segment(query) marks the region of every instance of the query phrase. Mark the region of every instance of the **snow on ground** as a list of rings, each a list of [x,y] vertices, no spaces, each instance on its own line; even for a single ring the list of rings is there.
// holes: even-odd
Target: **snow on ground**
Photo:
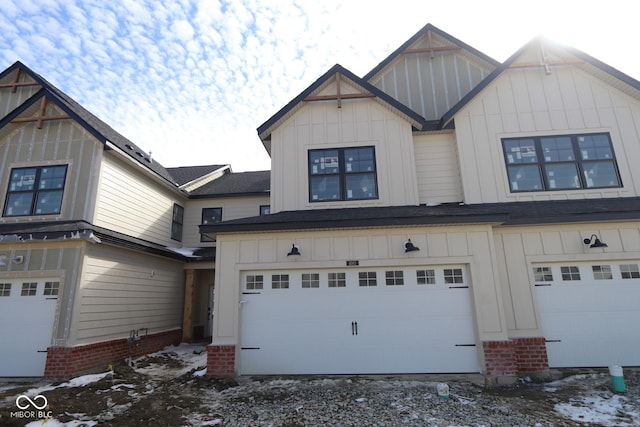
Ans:
[[[146,390],[135,391],[135,385],[116,379],[111,388],[104,391],[104,400],[106,408],[99,417],[88,417],[84,414],[65,414],[76,419],[64,423],[55,419],[56,414],[45,422],[45,427],[92,427],[111,417],[122,416],[135,404],[144,398],[154,396],[157,385],[164,381],[180,377],[191,371],[194,378],[203,377],[206,373],[206,351],[203,346],[184,344],[178,346],[170,346],[161,351],[133,360],[133,367],[135,372],[149,377]],[[632,402],[634,395],[614,394],[608,386],[609,376],[603,373],[575,375],[545,384],[538,390],[552,398],[570,388],[576,388],[576,396],[568,399],[555,400],[554,410],[557,415],[573,422],[606,426],[640,426],[640,410],[636,402]],[[244,381],[238,386],[218,392],[212,389],[202,390],[202,395],[207,396],[207,404],[199,411],[195,410],[190,418],[199,425],[219,425],[223,423],[222,418],[205,414],[214,414],[220,403],[216,400],[223,394],[228,396],[239,395],[251,396],[274,388],[294,390],[304,382],[314,384],[319,387],[332,386],[338,380],[317,378],[313,380],[295,379],[256,381]],[[36,396],[56,389],[67,388],[81,388],[85,386],[114,376],[113,369],[103,373],[81,376],[61,384],[44,384],[21,393],[30,396]],[[391,392],[398,382],[391,379],[373,381],[369,384],[381,393]],[[114,403],[108,395],[109,390],[126,392],[131,398],[131,402],[118,404]],[[5,392],[5,407],[14,406],[17,395],[10,396],[11,385],[3,385],[0,389],[0,393]],[[474,396],[466,396],[461,395],[454,398],[463,406],[473,406],[477,404]],[[425,386],[425,382],[406,381],[403,386],[408,388]],[[43,419],[25,424],[29,427],[43,426]],[[349,385],[350,380],[343,378],[339,381],[342,386]],[[356,403],[367,403],[365,397],[361,402],[357,396]]]

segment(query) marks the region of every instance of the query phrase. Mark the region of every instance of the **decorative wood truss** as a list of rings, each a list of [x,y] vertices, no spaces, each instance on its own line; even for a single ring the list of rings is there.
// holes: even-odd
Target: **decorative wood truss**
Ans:
[[[21,82],[19,81],[21,74],[21,70],[19,69],[18,68],[14,82],[10,83],[6,83],[0,84],[0,88],[4,88],[8,87],[12,88],[12,93],[16,92],[18,87],[32,86],[36,86],[40,85],[36,82]]]
[[[14,118],[10,123],[18,123],[37,122],[37,129],[42,129],[44,120],[45,121],[62,120],[71,119],[70,116],[65,114],[61,115],[56,115],[46,116],[46,111],[48,100],[45,96],[41,98],[40,107],[38,112],[35,116],[29,117]]]
[[[336,94],[332,95],[315,95],[309,96],[303,99],[303,101],[314,101],[337,100],[337,108],[342,108],[342,100],[347,99],[370,98],[375,97],[375,95],[369,92],[361,93],[341,94],[341,74],[336,72],[335,76],[336,90]]]
[[[430,53],[430,58],[434,58],[434,52],[451,51],[457,51],[463,49],[459,46],[434,46],[432,38],[432,30],[428,30],[426,36],[427,34],[427,47],[423,48],[406,49],[401,54],[405,54]]]

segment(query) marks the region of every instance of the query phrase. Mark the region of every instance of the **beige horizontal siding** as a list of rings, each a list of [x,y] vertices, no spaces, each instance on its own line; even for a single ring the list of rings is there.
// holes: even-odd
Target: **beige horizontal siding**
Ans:
[[[420,135],[414,137],[414,145],[419,198],[421,204],[428,203],[445,203],[462,201],[462,190],[460,172],[453,132],[448,134]]]
[[[182,318],[184,273],[182,263],[171,261],[153,256],[118,250],[105,246],[92,245],[85,260],[79,300],[77,306],[75,344],[85,344],[108,339],[125,338],[135,329],[148,328],[150,333],[181,327]]]

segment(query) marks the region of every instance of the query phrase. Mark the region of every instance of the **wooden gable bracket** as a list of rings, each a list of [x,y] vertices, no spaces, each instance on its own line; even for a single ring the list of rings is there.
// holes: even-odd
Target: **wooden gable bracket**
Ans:
[[[584,60],[567,60],[553,61],[549,60],[545,52],[544,46],[540,42],[540,47],[541,61],[537,62],[520,63],[512,64],[507,68],[533,68],[544,67],[545,71],[547,75],[551,74],[550,66],[557,66],[568,65],[566,66],[584,64]]]
[[[303,99],[303,101],[314,101],[337,100],[337,108],[341,108],[343,99],[371,98],[376,96],[368,92],[364,93],[352,94],[341,94],[341,76],[340,72],[335,74],[336,88],[336,95],[321,95],[309,96]]]
[[[432,33],[430,29],[427,33],[427,47],[425,48],[406,49],[402,54],[406,54],[429,53],[432,60],[434,57],[434,52],[449,51],[457,51],[463,49],[459,46],[433,46],[432,37],[431,35]]]
[[[9,87],[12,88],[12,93],[16,93],[18,87],[32,86],[36,86],[40,85],[36,82],[19,82],[19,81],[21,74],[21,70],[22,69],[18,68],[16,76],[13,83],[8,83],[0,84],[0,88],[5,88]]]
[[[40,104],[40,108],[36,116],[30,117],[16,118],[10,121],[13,123],[18,123],[37,122],[37,129],[42,129],[44,121],[62,120],[71,119],[69,115],[46,116],[46,109],[48,101],[46,97],[42,96]]]

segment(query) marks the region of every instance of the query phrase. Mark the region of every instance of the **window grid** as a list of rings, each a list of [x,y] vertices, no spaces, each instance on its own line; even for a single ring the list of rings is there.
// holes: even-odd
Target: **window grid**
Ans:
[[[12,284],[10,283],[0,283],[0,297],[9,297],[10,295]]]
[[[502,139],[503,149],[509,183],[511,192],[568,190],[573,189],[612,188],[622,186],[609,133],[581,134]]]
[[[593,265],[592,270],[594,277],[595,280],[612,280],[613,278],[612,270],[610,265]]]
[[[640,278],[640,270],[638,264],[622,264],[624,265],[620,265],[620,267],[622,279],[635,279]]]
[[[342,272],[330,272],[332,273],[328,273],[328,288],[346,287],[346,274]]]
[[[57,215],[61,213],[63,195],[67,171],[67,165],[59,165],[57,166],[47,166],[15,168],[11,170],[4,208],[3,216]]]
[[[535,267],[533,268],[534,276],[534,280],[537,282],[546,282],[553,281],[553,276],[552,271],[550,267]]]
[[[313,150],[308,150],[309,201],[314,202],[378,199],[377,172],[375,154],[375,148],[372,146]]]
[[[21,296],[36,296],[37,290],[37,283],[35,282],[29,282],[27,283],[23,283],[22,286],[21,292]]]
[[[385,273],[386,285],[389,286],[397,286],[404,285],[403,272],[404,271],[386,271]]]
[[[420,285],[432,285],[436,284],[435,274],[435,270],[430,269],[428,270],[417,270],[416,272],[417,284]]]
[[[574,281],[581,280],[579,269],[577,266],[562,266],[561,269],[562,280],[565,281]]]
[[[245,281],[245,286],[247,290],[262,290],[263,288],[263,276],[261,275],[247,275]]]
[[[302,288],[319,288],[320,286],[320,280],[319,276],[321,276],[317,273],[303,273],[302,276]]]
[[[377,277],[376,272],[359,272],[359,286],[362,287],[373,286],[377,286]]]
[[[58,282],[45,282],[44,293],[45,296],[57,296],[59,293],[59,289],[60,283]]]
[[[272,289],[288,289],[289,287],[289,275],[287,274],[274,274],[276,275],[272,275]]]
[[[459,268],[456,268],[452,269],[444,269],[444,279],[446,284],[460,284],[464,283],[464,279],[462,271],[463,270]]]

